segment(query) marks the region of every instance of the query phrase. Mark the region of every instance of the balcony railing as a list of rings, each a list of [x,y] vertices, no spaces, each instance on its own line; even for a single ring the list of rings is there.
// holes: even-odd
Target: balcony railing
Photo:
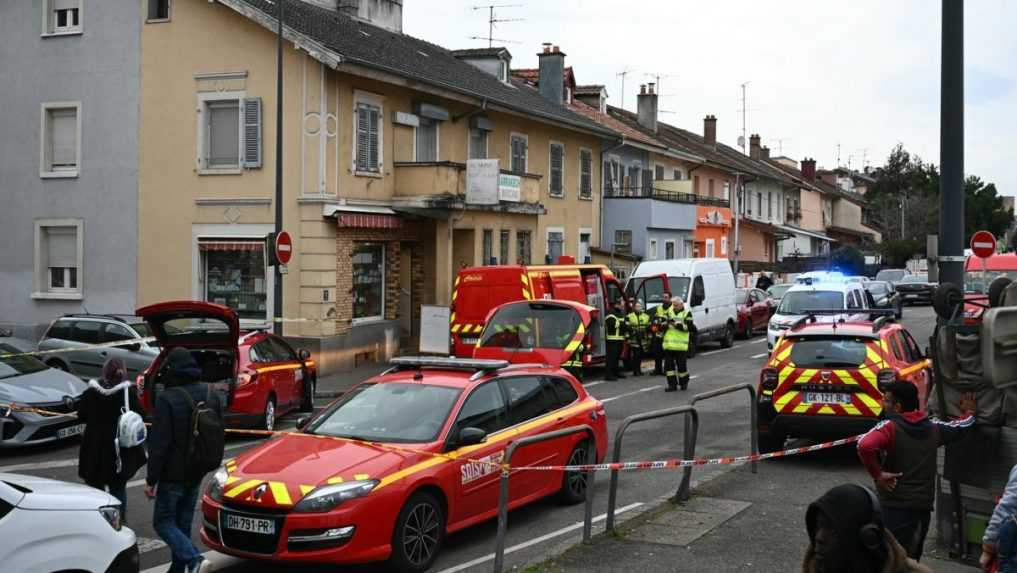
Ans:
[[[730,207],[730,201],[725,199],[701,196],[691,193],[673,191],[656,188],[634,187],[613,187],[607,186],[604,191],[604,198],[621,199],[653,199],[671,202],[722,207]]]

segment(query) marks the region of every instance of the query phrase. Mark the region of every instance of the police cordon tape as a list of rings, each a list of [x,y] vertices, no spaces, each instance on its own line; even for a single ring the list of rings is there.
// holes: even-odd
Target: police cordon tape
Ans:
[[[410,453],[445,459],[449,461],[462,461],[496,467],[504,471],[516,472],[525,471],[558,471],[581,472],[647,470],[676,469],[691,467],[717,465],[739,465],[752,462],[792,456],[828,449],[857,442],[866,434],[861,434],[841,439],[808,446],[767,453],[712,458],[676,459],[590,464],[567,465],[513,466],[489,460],[471,458],[448,453],[430,452],[417,449],[400,447],[373,441],[301,432],[226,428],[224,432],[233,434],[266,436],[295,435],[346,442],[399,453]],[[60,413],[12,403],[0,404],[0,416],[7,416],[12,411],[26,411],[50,416],[75,417],[76,413]]]
[[[142,338],[116,341],[104,343],[97,343],[79,344],[78,346],[52,349],[0,354],[0,359],[13,358],[25,356],[30,356],[47,355],[65,353],[87,350],[93,348],[114,348],[124,346],[130,346],[144,342],[147,343],[156,341],[156,337],[146,337]]]

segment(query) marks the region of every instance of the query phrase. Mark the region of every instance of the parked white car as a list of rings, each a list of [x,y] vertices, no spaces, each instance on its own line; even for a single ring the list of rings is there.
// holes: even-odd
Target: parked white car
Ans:
[[[865,292],[863,283],[845,278],[839,281],[817,282],[809,284],[796,284],[785,293],[769,323],[767,330],[767,344],[771,351],[780,335],[799,319],[806,315],[806,311],[829,311],[844,310],[844,314],[833,314],[817,317],[819,322],[831,322],[839,320],[866,320],[870,309],[869,298]]]
[[[0,472],[0,570],[21,573],[49,573],[55,571],[85,571],[97,573],[138,573],[140,565],[135,533],[123,525],[119,501],[109,494],[87,486],[44,478]]]
[[[642,303],[649,313],[660,304],[663,291],[663,277],[667,278],[668,288],[673,297],[680,297],[692,310],[695,328],[690,355],[705,342],[719,341],[723,348],[730,347],[733,343],[737,322],[734,278],[730,263],[727,259],[694,258],[648,261],[640,263],[632,274],[626,287],[627,296]]]

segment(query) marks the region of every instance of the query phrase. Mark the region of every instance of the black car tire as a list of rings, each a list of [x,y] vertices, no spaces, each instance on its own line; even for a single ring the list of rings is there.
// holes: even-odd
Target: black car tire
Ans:
[[[932,301],[936,314],[941,317],[948,320],[953,318],[954,313],[958,308],[964,304],[964,296],[962,290],[956,284],[948,282],[943,282],[934,292]]]
[[[735,337],[735,326],[733,322],[729,321],[726,325],[724,335],[720,342],[720,346],[723,348],[730,348],[733,346]],[[748,325],[751,333],[751,318]]]
[[[999,306],[1001,304],[1003,292],[1013,281],[1009,277],[999,276],[991,282],[987,291],[988,295],[989,305],[994,308]]]
[[[305,385],[305,389],[300,408],[300,412],[305,413],[312,413],[314,410],[314,395],[316,391],[316,378],[309,378],[309,383]]]
[[[776,436],[768,432],[760,432],[758,435],[758,448],[760,453],[771,453],[783,450],[786,439],[784,436]]]
[[[66,364],[59,360],[52,360],[45,363],[49,367],[60,370],[65,372],[69,372],[69,369]]]
[[[274,396],[270,395],[267,400],[259,423],[259,429],[266,431],[274,431],[277,417],[276,400]]]
[[[441,503],[431,494],[423,491],[418,491],[411,496],[404,505],[397,519],[392,538],[392,550],[388,563],[390,568],[399,573],[421,573],[430,568],[439,553],[445,534],[446,524],[444,510]]]
[[[902,318],[903,312],[903,302],[898,302],[895,309],[895,318],[899,320]]]
[[[558,495],[560,502],[566,505],[574,505],[585,501],[588,481],[591,474],[582,472],[563,472],[561,488]],[[588,449],[590,445],[589,440],[583,440],[574,447],[565,465],[579,465],[587,463]]]

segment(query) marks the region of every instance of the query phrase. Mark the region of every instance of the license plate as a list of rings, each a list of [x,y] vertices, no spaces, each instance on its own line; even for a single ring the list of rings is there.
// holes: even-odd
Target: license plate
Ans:
[[[85,426],[84,424],[80,424],[71,426],[57,430],[56,434],[57,438],[64,438],[81,434],[84,430]]]
[[[916,299],[920,296],[917,294],[906,294],[905,297],[907,299]]]
[[[465,345],[474,345],[478,342],[479,338],[477,337],[461,337],[460,342]]]
[[[273,520],[265,519],[253,518],[245,516],[225,513],[224,527],[230,529],[258,534],[271,535],[275,535],[275,524]]]
[[[806,393],[805,398],[805,402],[816,404],[843,404],[848,405],[852,403],[851,396],[848,394],[834,393]]]

